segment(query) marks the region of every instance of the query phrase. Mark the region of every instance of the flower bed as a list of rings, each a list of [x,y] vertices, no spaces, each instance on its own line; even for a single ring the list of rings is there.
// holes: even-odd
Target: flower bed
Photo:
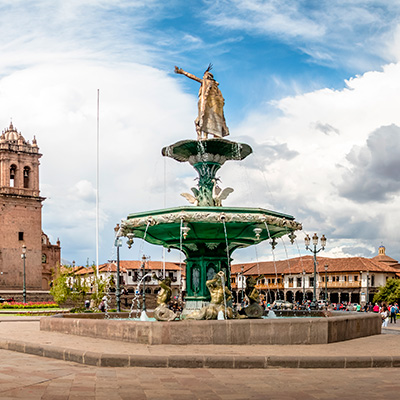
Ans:
[[[58,304],[54,302],[29,302],[25,303],[21,302],[2,302],[4,303],[0,303],[0,309],[36,309],[40,308],[41,309],[45,308],[50,309],[59,308]]]

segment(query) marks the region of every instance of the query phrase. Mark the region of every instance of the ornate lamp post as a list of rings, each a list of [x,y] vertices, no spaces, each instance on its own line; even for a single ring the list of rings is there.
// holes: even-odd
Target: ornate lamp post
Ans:
[[[314,273],[313,294],[313,300],[311,304],[311,308],[316,308],[316,304],[317,300],[316,295],[316,270],[317,262],[316,255],[322,250],[324,250],[326,244],[326,240],[327,240],[323,234],[320,240],[321,244],[321,248],[317,250],[318,240],[319,239],[316,233],[315,233],[312,238],[313,249],[310,248],[310,239],[309,235],[306,235],[305,240],[305,245],[306,249],[313,253],[314,265]]]
[[[26,262],[25,264],[26,258],[26,245],[23,245],[22,248],[22,252],[21,257],[23,260],[23,302],[26,303]]]
[[[324,267],[325,269],[325,301],[329,300],[328,299],[327,284],[327,274],[328,266],[326,263]]]
[[[244,266],[241,266],[241,274],[240,272],[241,278],[241,306],[245,305],[244,304],[244,278],[243,280],[244,276]]]
[[[118,236],[119,227],[119,223],[114,229],[116,233],[116,236],[114,244],[116,248],[117,260],[117,270],[116,291],[116,300],[117,312],[121,312],[120,303],[121,303],[120,296],[120,258],[119,249],[122,245],[122,240],[120,236]]]
[[[142,298],[143,300],[142,309],[145,313],[146,309],[146,294],[145,289],[146,291],[146,287],[145,283],[146,279],[145,277],[143,280],[143,294]],[[142,257],[142,262],[141,269],[143,270],[142,275],[142,277],[144,277],[146,273],[145,267],[146,257],[144,254]]]

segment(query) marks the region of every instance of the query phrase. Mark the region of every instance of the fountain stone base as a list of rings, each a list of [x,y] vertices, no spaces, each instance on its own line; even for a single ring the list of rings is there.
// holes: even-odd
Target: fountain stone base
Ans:
[[[88,318],[88,314],[63,315],[40,318],[40,330],[98,338],[153,345],[171,344],[176,345],[229,345],[316,344],[325,344],[379,334],[381,333],[381,318],[379,314],[351,313],[332,313],[332,317],[258,319],[238,320],[175,321],[167,322],[149,322],[109,319],[100,319]],[[94,314],[95,318],[104,318],[104,314]]]

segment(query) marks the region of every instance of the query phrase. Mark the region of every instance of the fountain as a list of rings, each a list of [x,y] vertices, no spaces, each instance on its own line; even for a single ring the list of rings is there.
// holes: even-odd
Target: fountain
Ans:
[[[251,305],[237,319],[232,319],[233,313],[229,306],[230,286],[230,266],[232,254],[236,249],[254,245],[269,240],[274,249],[276,239],[288,234],[293,243],[294,231],[302,229],[301,224],[295,221],[293,216],[259,208],[225,207],[221,204],[234,189],[230,188],[221,189],[218,184],[217,172],[226,161],[241,161],[252,153],[250,145],[224,140],[229,133],[223,113],[224,100],[209,66],[201,79],[176,67],[175,71],[201,83],[199,94],[198,115],[195,121],[197,140],[183,140],[162,149],[162,155],[180,162],[189,162],[198,173],[198,186],[191,188],[192,194],[187,193],[181,194],[193,205],[130,214],[121,224],[117,236],[127,236],[130,247],[134,238],[140,238],[149,243],[179,250],[185,254],[187,291],[183,313],[185,320],[175,321],[177,316],[167,308],[170,292],[167,280],[160,283],[162,289],[157,300],[158,306],[154,313],[158,322],[107,319],[101,314],[62,315],[40,319],[40,329],[93,337],[149,344],[305,344],[328,343],[381,333],[381,323],[379,315],[359,313],[333,314],[329,317],[306,318],[275,318],[272,311],[267,319],[261,319],[262,311],[258,305],[258,293],[255,287],[256,281],[249,278],[247,293]]]
[[[225,207],[221,204],[233,190],[232,188],[220,189],[216,174],[226,161],[241,161],[253,152],[248,144],[232,142],[222,138],[229,134],[225,121],[222,108],[224,101],[215,81],[208,68],[202,80],[176,67],[176,72],[201,82],[199,105],[199,115],[195,122],[198,140],[183,140],[162,149],[162,155],[180,162],[187,162],[198,172],[198,186],[191,188],[193,194],[185,193],[181,194],[193,205],[131,214],[121,224],[119,235],[140,238],[150,243],[163,246],[168,249],[179,249],[186,255],[186,287],[187,293],[183,315],[196,311],[209,304],[210,296],[206,283],[221,271],[225,274],[226,285],[230,288],[230,266],[232,253],[237,249],[257,244],[268,239],[273,240],[302,228],[300,223],[295,221],[293,216],[259,208]],[[209,134],[214,135],[211,139],[206,138]]]

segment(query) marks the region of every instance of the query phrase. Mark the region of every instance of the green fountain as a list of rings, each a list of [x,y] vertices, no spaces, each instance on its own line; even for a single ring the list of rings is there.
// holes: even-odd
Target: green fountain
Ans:
[[[230,288],[230,266],[232,253],[236,250],[268,240],[275,246],[275,239],[288,234],[292,243],[295,237],[294,231],[302,228],[300,223],[296,222],[292,216],[259,208],[225,207],[221,204],[233,190],[232,188],[221,189],[218,184],[217,172],[226,161],[241,161],[253,152],[248,144],[232,142],[223,138],[229,134],[223,113],[224,99],[212,74],[210,65],[201,79],[175,66],[175,72],[186,76],[200,83],[198,110],[198,116],[195,121],[197,140],[183,140],[162,149],[162,155],[180,162],[188,162],[198,173],[198,186],[191,188],[192,193],[181,193],[192,205],[130,214],[121,224],[119,235],[128,237],[131,242],[135,238],[140,238],[152,244],[161,245],[168,249],[178,249],[186,255],[186,283],[185,314],[199,310],[210,302],[210,293],[206,285],[219,272],[224,272],[227,287]]]

